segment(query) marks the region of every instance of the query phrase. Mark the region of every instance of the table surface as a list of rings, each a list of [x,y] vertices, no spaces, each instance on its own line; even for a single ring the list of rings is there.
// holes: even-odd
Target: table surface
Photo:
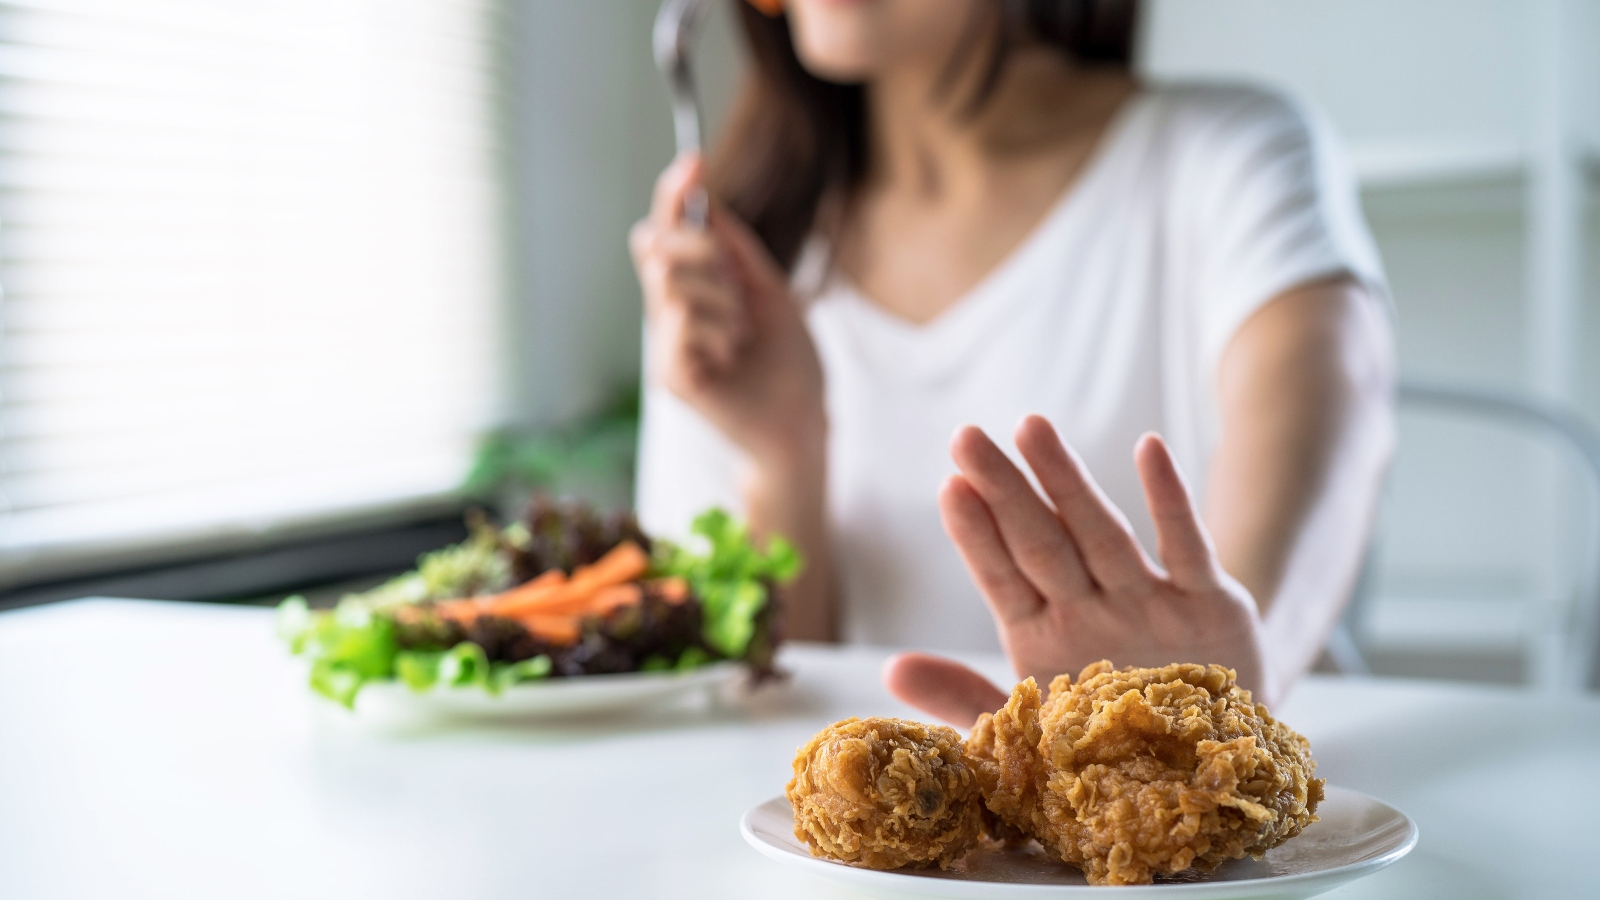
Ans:
[[[833,889],[762,857],[743,843],[736,823],[747,808],[783,791],[794,750],[823,725],[849,715],[911,715],[879,685],[880,648],[786,648],[787,684],[740,700],[693,703],[614,719],[552,725],[378,723],[327,704],[307,692],[301,671],[272,636],[268,610],[134,601],[89,600],[0,614],[0,895],[6,898],[151,897],[505,898],[518,897],[834,897]],[[1418,821],[1422,840],[1408,859],[1329,897],[1557,898],[1600,895],[1580,853],[1592,846],[1593,810],[1600,797],[1600,701],[1557,699],[1511,690],[1398,681],[1312,678],[1301,684],[1279,712],[1310,739],[1323,777],[1394,803]],[[979,660],[980,667],[1001,677],[1000,659]]]

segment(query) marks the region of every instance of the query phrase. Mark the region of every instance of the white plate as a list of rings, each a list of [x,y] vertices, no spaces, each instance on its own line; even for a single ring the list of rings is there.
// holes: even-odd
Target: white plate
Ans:
[[[1226,898],[1270,898],[1284,900],[1312,897],[1385,867],[1411,851],[1419,834],[1413,822],[1400,811],[1365,794],[1330,786],[1317,811],[1321,819],[1261,860],[1245,859],[1226,863],[1211,874],[1147,886],[1091,887],[1076,869],[1048,860],[1041,851],[974,850],[951,870],[874,871],[814,857],[793,834],[792,811],[785,797],[777,797],[748,810],[741,822],[741,833],[754,848],[768,857],[872,898],[912,897],[965,898],[969,900],[1022,900],[1026,898],[1160,898],[1167,900],[1222,900]]]
[[[742,664],[725,660],[684,672],[633,673],[577,676],[521,683],[493,697],[480,687],[438,688],[418,694],[399,682],[372,683],[364,686],[357,699],[357,711],[391,712],[398,711],[473,718],[536,718],[607,713],[657,704],[725,684],[741,674]]]

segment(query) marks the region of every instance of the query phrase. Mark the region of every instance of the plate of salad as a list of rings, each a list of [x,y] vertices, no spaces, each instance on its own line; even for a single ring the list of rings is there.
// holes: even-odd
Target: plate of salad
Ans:
[[[358,698],[440,712],[518,715],[593,712],[635,706],[723,682],[746,670],[758,679],[770,675],[778,640],[779,590],[801,570],[800,554],[780,536],[758,546],[745,527],[721,509],[707,510],[691,523],[692,539],[684,545],[646,535],[629,514],[602,515],[585,506],[536,499],[521,520],[501,528],[481,518],[470,521],[468,540],[421,556],[417,568],[364,593],[345,595],[332,610],[311,610],[302,597],[289,597],[278,606],[277,627],[291,652],[309,661],[309,688],[324,698],[355,710]]]

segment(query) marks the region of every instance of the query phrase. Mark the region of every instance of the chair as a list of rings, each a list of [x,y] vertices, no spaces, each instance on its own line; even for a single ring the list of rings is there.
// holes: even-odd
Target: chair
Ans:
[[[1558,405],[1512,393],[1404,380],[1398,394],[1400,410],[1445,414],[1500,425],[1565,448],[1578,464],[1590,489],[1587,551],[1575,593],[1561,599],[1537,627],[1524,636],[1524,654],[1532,666],[1533,684],[1544,690],[1567,692],[1600,689],[1600,437],[1574,414]],[[1359,622],[1372,602],[1373,556],[1371,552],[1346,616],[1330,640],[1326,651],[1336,670],[1351,674],[1368,672],[1359,639]]]

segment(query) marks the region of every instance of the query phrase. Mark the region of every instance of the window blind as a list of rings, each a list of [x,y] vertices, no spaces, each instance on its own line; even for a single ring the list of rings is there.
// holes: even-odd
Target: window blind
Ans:
[[[86,558],[253,533],[446,496],[464,477],[476,435],[496,418],[501,390],[497,319],[502,296],[493,0],[0,0],[0,464],[0,584],[80,564]]]

